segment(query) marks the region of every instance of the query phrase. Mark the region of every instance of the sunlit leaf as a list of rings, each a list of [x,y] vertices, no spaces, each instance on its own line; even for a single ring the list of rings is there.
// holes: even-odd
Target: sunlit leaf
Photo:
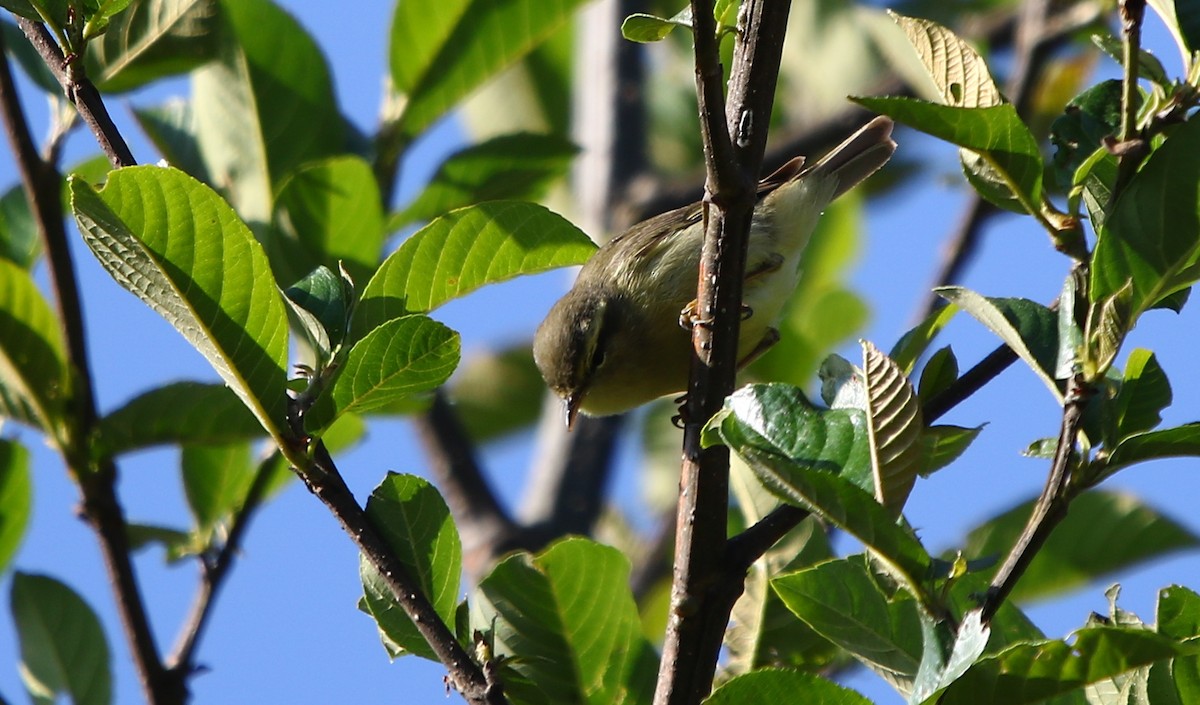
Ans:
[[[452,626],[459,596],[459,578],[462,568],[462,550],[458,533],[445,503],[436,489],[425,480],[414,476],[389,473],[382,483],[373,490],[366,507],[368,517],[445,623]],[[365,605],[376,622],[389,655],[394,658],[406,652],[436,660],[436,655],[404,612],[376,568],[364,558],[360,560],[360,573],[363,584]]]
[[[916,326],[905,333],[887,354],[907,375],[912,372],[917,361],[926,351],[933,340],[958,311],[957,307],[950,304],[941,307]]]
[[[764,669],[739,676],[721,685],[707,698],[703,701],[703,705],[743,705],[749,703],[774,703],[778,705],[803,702],[812,705],[870,705],[870,701],[858,693],[814,674],[782,669]]]
[[[1024,212],[1035,212],[1041,202],[1043,162],[1037,141],[1011,104],[1006,103],[989,107],[971,108],[942,105],[904,97],[856,97],[852,99],[872,110],[889,116],[900,122],[978,154],[984,161],[987,168],[995,172],[994,177],[1017,201]],[[997,205],[1012,210],[1016,209],[1008,199],[997,199],[995,191],[981,190],[981,194]],[[976,179],[993,176],[975,172]]]
[[[1114,401],[1112,412],[1116,419],[1116,428],[1120,437],[1151,430],[1161,422],[1161,411],[1171,404],[1173,397],[1170,385],[1165,373],[1153,352],[1141,348],[1131,351],[1126,362],[1122,382]]]
[[[64,348],[55,315],[39,291],[29,272],[9,260],[0,259],[0,417],[7,416],[40,428],[52,434],[56,433],[68,389]]]
[[[1099,240],[1093,255],[1090,295],[1092,302],[1101,302],[1132,282],[1130,317],[1132,321],[1166,297],[1190,286],[1200,279],[1200,162],[1187,156],[1200,152],[1200,120],[1190,120],[1181,126],[1155,151],[1121,194],[1099,234]]]
[[[288,338],[286,315],[264,253],[249,230],[217,194],[180,171],[157,167],[132,167],[111,172],[106,188],[99,192],[78,179],[71,178],[72,204],[84,239],[111,276],[170,322],[209,362],[273,437],[282,438],[286,412],[285,374]]]
[[[862,345],[864,358],[863,368],[867,394],[867,424],[870,443],[876,498],[885,506],[899,514],[915,481],[924,452],[919,442],[923,425],[921,411],[916,394],[900,368],[869,342],[864,341]]]
[[[484,203],[454,211],[435,220],[405,241],[396,252],[389,256],[363,290],[355,321],[355,329],[360,335],[385,321],[407,313],[429,311],[452,299],[466,294],[482,286],[522,275],[584,262],[596,246],[578,229],[560,216],[536,204],[512,201]]]
[[[384,218],[378,185],[370,166],[360,157],[343,156],[306,164],[295,172],[280,187],[277,199],[276,222],[289,239],[280,246],[303,250],[304,258],[296,277],[281,277],[282,281],[293,281],[320,264],[335,272],[343,265],[355,281],[365,282],[373,272],[381,256],[384,238]],[[292,252],[288,261],[294,263],[302,255]]]
[[[430,4],[409,0],[397,3],[391,29],[389,55],[393,81],[397,89],[408,96],[400,125],[405,134],[414,136],[420,133],[470,92],[524,56],[567,20],[583,0],[514,0],[502,3],[489,0],[458,0],[438,4],[435,10]]]
[[[186,498],[200,534],[206,536],[217,526],[228,519],[241,507],[254,480],[255,469],[249,444],[244,442],[224,445],[187,445],[183,447],[181,457],[181,472]]]
[[[192,74],[192,104],[200,149],[212,184],[228,190],[231,203],[248,222],[269,222],[274,191],[285,177],[302,163],[334,155],[345,147],[345,134],[326,60],[314,40],[291,15],[269,0],[222,0],[220,7],[224,23],[217,61],[211,62]]]
[[[891,17],[902,29],[917,53],[938,90],[944,105],[967,108],[984,108],[996,106],[1005,102],[994,82],[985,62],[973,48],[947,28],[929,20],[905,16],[892,12]]]
[[[807,569],[778,577],[772,581],[772,586],[792,612],[820,634],[844,649],[873,670],[896,682],[911,682],[918,670],[922,651],[919,607],[910,594],[899,590],[887,590],[870,569],[866,557],[859,555],[844,559],[829,561]]]
[[[1172,640],[1144,629],[1113,627],[1092,627],[1077,631],[1071,644],[1058,640],[1016,645],[997,655],[984,657],[947,689],[937,702],[941,705],[1019,705],[1038,702],[1183,652],[1184,648]]]
[[[1061,401],[1062,396],[1052,374],[1056,366],[1057,344],[1057,316],[1046,307],[1026,299],[1002,298],[989,298],[967,289],[959,287],[941,287],[935,290],[939,295],[966,311],[995,334],[1019,356],[1041,379],[1057,400]]]
[[[480,582],[476,597],[471,600],[471,625],[493,639],[507,693],[517,702],[578,703],[605,705],[616,702],[650,702],[658,663],[652,647],[641,635],[636,607],[629,586],[629,560],[615,549],[578,538],[562,540],[536,556],[519,553],[502,561]]]
[[[363,413],[384,408],[397,401],[434,388],[443,383],[457,366],[460,353],[459,335],[440,323],[421,315],[411,315],[389,321],[375,328],[352,347],[332,388],[320,398],[305,419],[307,428],[314,431],[325,427],[344,412]]]
[[[88,75],[106,93],[128,91],[158,79],[192,70],[215,57],[217,46],[218,0],[138,0],[132,4],[125,0],[128,9],[111,18],[102,37],[89,42],[86,63]],[[109,13],[115,8],[109,3]]]
[[[1194,422],[1177,427],[1134,434],[1120,441],[1107,460],[1106,474],[1111,474],[1119,469],[1138,462],[1171,457],[1191,457],[1200,456],[1200,422]]]
[[[408,223],[431,220],[452,210],[485,201],[512,199],[536,201],[543,196],[549,184],[563,175],[578,150],[570,141],[556,135],[528,133],[513,133],[495,137],[457,152],[446,159],[420,194],[389,222],[388,230],[393,231]]]

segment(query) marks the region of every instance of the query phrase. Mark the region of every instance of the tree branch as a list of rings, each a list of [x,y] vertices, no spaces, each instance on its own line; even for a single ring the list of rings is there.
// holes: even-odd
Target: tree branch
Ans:
[[[1084,412],[1094,390],[1084,382],[1082,375],[1075,375],[1069,383],[1063,411],[1061,428],[1055,454],[1045,487],[1035,504],[1025,527],[989,587],[981,606],[983,621],[988,621],[994,616],[1050,534],[1066,515],[1071,496],[1068,490],[1072,460]]]
[[[500,682],[493,679],[493,669],[482,669],[464,649],[428,599],[419,583],[413,578],[372,524],[344,481],[323,443],[318,440],[313,458],[308,460],[303,448],[283,449],[311,492],[327,507],[357,547],[385,581],[397,602],[448,671],[449,684],[459,691],[468,702],[479,705],[507,705]]]
[[[114,589],[118,610],[146,700],[157,705],[173,705],[186,700],[186,686],[170,678],[162,664],[130,556],[126,522],[115,489],[117,469],[111,459],[91,460],[89,444],[95,429],[97,416],[80,298],[66,233],[61,202],[61,176],[54,165],[39,158],[18,98],[3,41],[0,37],[0,108],[26,195],[44,245],[52,288],[55,296],[73,384],[67,410],[66,429],[54,440],[82,496],[82,515],[97,534],[109,579]]]
[[[718,410],[724,398],[732,391],[736,367],[744,272],[757,177],[760,172],[790,3],[782,0],[752,0],[742,5],[732,70],[729,106],[724,106],[719,50],[712,1],[692,0],[697,89],[707,171],[706,186],[705,237],[698,282],[697,300],[700,319],[693,328],[693,361],[686,408],[671,604],[655,699],[656,705],[695,704],[710,692],[722,640],[732,606],[744,588],[745,571],[730,575],[725,565],[728,494],[728,448],[700,449],[699,436],[703,423]]]
[[[128,146],[114,124],[97,89],[84,73],[81,56],[65,57],[60,48],[44,25],[29,19],[17,17],[18,24],[64,90],[65,97],[73,104],[85,123],[92,132],[102,150],[114,167],[133,166],[136,162]]]
[[[463,540],[465,564],[469,572],[477,574],[496,556],[521,545],[520,530],[500,504],[478,464],[473,443],[442,389],[435,392],[431,408],[415,418],[414,423],[420,439],[431,462],[430,468],[453,513]]]
[[[249,527],[251,519],[261,505],[271,481],[275,466],[280,460],[279,451],[271,453],[259,463],[255,476],[242,504],[234,516],[224,542],[215,556],[201,556],[201,581],[189,617],[181,629],[173,654],[167,661],[167,669],[181,679],[186,679],[198,670],[195,654],[200,640],[212,614],[217,595],[233,564],[233,559],[241,551],[242,539]]]

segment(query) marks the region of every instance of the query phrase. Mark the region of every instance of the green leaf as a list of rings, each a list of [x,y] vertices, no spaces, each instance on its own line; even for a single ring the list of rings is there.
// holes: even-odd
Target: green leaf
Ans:
[[[967,428],[950,425],[937,425],[925,428],[921,438],[925,454],[922,473],[926,476],[948,465],[959,457],[975,439],[984,427]]]
[[[1105,138],[1116,134],[1121,122],[1122,81],[1116,79],[1109,79],[1098,83],[1071,99],[1060,116],[1051,124],[1050,141],[1056,150],[1052,161],[1059,185],[1068,189],[1075,184],[1075,173],[1102,146]]]
[[[32,486],[29,468],[30,464],[29,452],[21,445],[13,441],[0,439],[0,574],[6,570],[17,550],[28,526],[32,505]]]
[[[1132,496],[1104,491],[1089,491],[1078,496],[1071,504],[1070,511],[1035,556],[1013,592],[1013,600],[1025,601],[1057,595],[1112,573],[1126,569],[1172,552],[1197,546],[1200,540],[1184,526],[1155,511]],[[1026,502],[973,529],[968,535],[964,555],[973,558],[1005,554],[1017,539],[1031,510],[1032,502]]]
[[[288,252],[292,261],[302,257],[299,274],[305,274],[321,264],[336,272],[341,263],[355,280],[365,282],[374,271],[381,257],[384,239],[384,218],[378,184],[370,166],[363,159],[353,156],[344,156],[306,164],[294,172],[281,186],[277,199],[276,224],[290,238],[280,246],[300,252]],[[281,281],[292,281],[298,277],[281,277]]]
[[[870,701],[858,693],[814,674],[782,669],[764,669],[741,675],[723,684],[703,701],[703,705],[745,705],[751,703],[770,703],[781,705],[804,703],[810,705],[870,705]]]
[[[1150,157],[1121,194],[1100,231],[1092,262],[1090,296],[1093,303],[1104,301],[1132,281],[1130,320],[1135,322],[1140,314],[1170,295],[1193,285],[1200,277],[1200,163],[1187,157],[1200,152],[1200,120],[1191,120],[1176,129]]]
[[[553,134],[514,133],[499,136],[461,150],[446,159],[420,194],[398,214],[391,218],[387,229],[392,232],[409,223],[431,220],[452,210],[485,201],[511,199],[535,201],[544,196],[550,184],[565,174],[579,148],[565,138]]]
[[[583,0],[512,0],[502,3],[489,0],[456,0],[438,4],[436,11],[426,3],[407,1],[397,3],[391,31],[389,53],[392,79],[397,89],[408,96],[399,126],[407,136],[416,136],[476,88],[520,59],[548,37],[570,17]]]
[[[188,504],[196,521],[198,533],[205,537],[205,541],[217,526],[226,522],[243,504],[255,477],[255,467],[248,442],[221,445],[185,445],[182,450],[181,465],[183,484]]]
[[[254,416],[231,389],[223,384],[182,381],[154,388],[135,397],[100,420],[99,437],[94,446],[96,456],[113,455],[161,444],[218,444],[255,439],[263,436],[263,429]]]
[[[722,442],[740,455],[747,448],[783,456],[794,465],[842,474],[868,493],[874,491],[867,424],[861,408],[819,409],[810,403],[799,388],[782,384],[747,385],[726,399],[724,408],[705,426],[702,443],[707,446]]]
[[[49,577],[17,572],[13,577],[11,592],[11,608],[20,643],[21,657],[21,675],[30,694],[43,701],[53,702],[59,695],[67,695],[75,705],[106,705],[112,701],[112,680],[109,648],[100,621],[81,597],[65,584]]]
[[[321,396],[305,418],[306,428],[313,431],[324,428],[340,415],[349,412],[360,414],[384,408],[402,399],[436,388],[448,378],[458,364],[460,352],[459,334],[439,323],[422,315],[411,315],[389,321],[373,330],[351,348],[338,376],[331,389]]]
[[[854,101],[872,110],[887,115],[904,124],[978,154],[1021,206],[1017,210],[1008,200],[996,198],[996,193],[981,189],[981,194],[1000,207],[1031,213],[1037,213],[1041,203],[1043,162],[1037,142],[1012,105],[1007,103],[987,107],[973,108],[946,106],[910,98],[892,97],[854,97]]]
[[[691,7],[689,6],[670,18],[664,18],[649,14],[641,13],[635,13],[630,15],[622,22],[621,29],[622,36],[627,40],[641,43],[651,43],[663,40],[678,26],[690,30],[692,26],[692,16]]]
[[[101,193],[75,177],[70,180],[73,210],[85,241],[112,277],[168,320],[208,361],[277,442],[284,437],[287,396],[285,386],[288,337],[285,311],[261,247],[228,205],[210,189],[177,170],[155,167],[133,167],[113,171]]]
[[[129,0],[106,0],[102,14],[112,18],[104,30],[103,37],[89,42],[85,58],[88,75],[102,92],[113,93],[128,91],[145,85],[155,80],[190,71],[216,57],[218,20],[216,0],[140,0],[113,18],[112,13],[122,4],[129,5]]]
[[[920,442],[923,426],[921,410],[916,394],[901,369],[869,342],[862,341],[864,361],[863,367],[867,402],[867,424],[876,499],[898,516],[912,488],[924,456],[924,449]]]
[[[751,566],[745,582],[745,590],[734,606],[724,641],[729,656],[725,671],[730,676],[757,670],[767,666],[786,666],[808,671],[818,671],[844,660],[844,655],[837,647],[794,616],[770,586],[770,580],[781,573],[799,570],[831,559],[833,555],[825,530],[814,517],[809,517],[788,533]],[[744,464],[736,463],[731,469],[731,486],[747,526],[759,521],[780,503],[765,490]]]
[[[1184,65],[1189,66],[1193,52],[1200,48],[1200,9],[1193,0],[1148,0],[1148,4],[1161,16],[1165,24],[1175,39],[1181,53]]]
[[[367,516],[446,624],[453,628],[462,566],[462,549],[458,533],[446,504],[436,489],[425,480],[414,476],[390,473],[373,491],[366,505]],[[400,606],[380,574],[364,557],[360,561],[360,573],[363,585],[365,603],[371,616],[375,619],[385,646],[393,659],[406,651],[435,661],[437,657]]]
[[[923,403],[927,403],[952,385],[958,378],[958,366],[957,359],[950,346],[946,346],[933,353],[923,368],[918,385],[918,396]]]
[[[825,562],[813,567],[776,578],[770,584],[792,612],[820,634],[847,651],[862,663],[892,682],[910,683],[918,671],[922,653],[921,629],[918,603],[906,591],[884,588],[884,582],[870,568],[865,555]]]
[[[10,260],[22,268],[31,269],[41,255],[41,241],[22,186],[17,185],[4,192],[0,199],[0,258]]]
[[[1185,587],[1173,585],[1159,591],[1156,617],[1156,629],[1158,633],[1179,640],[1194,640],[1200,633],[1200,595]],[[1156,692],[1151,702],[1155,704],[1177,702],[1182,705],[1193,702],[1200,696],[1200,656],[1190,654],[1186,656],[1177,656],[1170,665],[1167,686],[1174,701]],[[1164,664],[1156,664],[1153,669],[1157,670]],[[1155,673],[1151,670],[1152,688]]]
[[[0,417],[9,417],[42,429],[56,439],[65,401],[69,393],[64,348],[55,315],[38,290],[29,272],[11,261],[0,259]]]
[[[217,59],[192,74],[192,102],[200,148],[212,183],[229,189],[230,202],[247,222],[269,222],[272,211],[272,194],[290,172],[303,163],[335,155],[345,147],[345,135],[326,61],[315,41],[292,16],[268,0],[221,0],[220,9],[224,25]]]
[[[904,16],[894,12],[888,12],[893,20],[903,30],[935,85],[945,105],[966,108],[986,108],[1000,105],[1006,102],[994,82],[985,62],[973,48],[947,28],[929,20]]]
[[[1172,81],[1160,60],[1152,52],[1139,48],[1138,53],[1137,71],[1139,76],[1165,89],[1172,85]],[[1124,43],[1122,39],[1110,33],[1094,34],[1091,37],[1092,42],[1119,64],[1123,64]]]
[[[585,234],[560,216],[536,204],[511,201],[500,201],[480,204],[452,212],[435,220],[409,238],[386,260],[363,290],[355,321],[355,329],[361,335],[383,322],[405,314],[427,312],[454,298],[462,296],[484,285],[554,268],[582,263],[597,249]]]
[[[1115,359],[1128,331],[1132,329],[1134,322],[1130,315],[1131,286],[1127,284],[1099,303],[1090,307],[1085,334],[1087,349],[1087,357],[1084,371],[1092,379],[1103,377]]]
[[[990,624],[982,623],[980,610],[974,609],[963,617],[956,633],[944,635],[954,637],[948,648],[944,648],[939,638],[949,631],[945,622],[936,622],[925,612],[920,613],[924,638],[924,650],[920,668],[915,680],[913,691],[909,695],[908,702],[913,704],[926,702],[929,698],[952,684],[983,654],[990,638]]]
[[[534,362],[528,340],[517,345],[497,350],[492,349],[480,350],[466,358],[450,384],[449,395],[469,435],[479,443],[494,440],[534,424],[540,416],[545,396],[545,384]]]
[[[943,693],[938,701],[939,705],[1021,705],[1038,702],[1184,652],[1184,648],[1173,640],[1143,629],[1115,627],[1092,627],[1077,631],[1071,644],[1060,640],[1018,644],[999,654],[981,659]]]
[[[1193,422],[1182,426],[1131,435],[1120,442],[1107,459],[1106,475],[1110,475],[1119,469],[1139,462],[1170,457],[1191,457],[1200,456],[1200,422]]]
[[[903,334],[887,355],[908,375],[915,369],[916,363],[924,354],[934,339],[953,317],[958,310],[957,306],[950,304],[941,307],[916,326]]]
[[[999,337],[1008,346],[1042,379],[1057,401],[1061,402],[1062,396],[1052,374],[1056,367],[1057,345],[1057,317],[1050,309],[1035,302],[1017,298],[990,298],[961,287],[941,287],[934,290],[941,296],[966,311]]]
[[[290,312],[319,359],[312,365],[316,369],[322,369],[328,362],[336,348],[342,345],[348,332],[355,301],[355,294],[352,283],[321,265],[283,293]]]
[[[629,586],[629,560],[615,549],[579,538],[561,540],[535,557],[520,553],[503,560],[480,582],[476,597],[471,600],[471,624],[493,639],[507,694],[516,702],[573,703],[601,704],[651,702],[657,668],[657,656],[641,634],[637,610]]]
[[[168,527],[136,523],[127,523],[126,532],[132,551],[140,551],[157,544],[165,549],[167,564],[175,563],[185,558],[200,555],[211,548],[207,539],[199,536],[194,532],[181,530]]]

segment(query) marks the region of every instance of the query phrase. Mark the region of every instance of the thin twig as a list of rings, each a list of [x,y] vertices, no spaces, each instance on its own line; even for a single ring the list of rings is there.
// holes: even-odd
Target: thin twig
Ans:
[[[116,168],[135,165],[136,161],[125,141],[115,126],[97,89],[83,71],[82,56],[65,57],[61,49],[44,25],[29,19],[18,17],[17,22],[34,48],[42,58],[62,87],[66,97],[74,105],[112,165]]]
[[[1007,597],[1036,554],[1054,529],[1066,515],[1071,496],[1068,491],[1072,461],[1083,415],[1093,391],[1083,380],[1081,375],[1076,375],[1070,382],[1064,405],[1061,428],[1055,454],[1045,487],[1035,504],[1025,527],[990,585],[981,607],[984,622],[991,619]]]
[[[1118,166],[1117,176],[1110,198],[1110,204],[1115,203],[1117,198],[1131,180],[1148,153],[1148,145],[1138,132],[1137,115],[1139,107],[1138,68],[1142,25],[1146,5],[1145,0],[1121,0],[1118,4],[1122,24],[1124,73],[1122,83],[1122,107],[1120,129],[1113,147],[1116,151]]]
[[[201,580],[188,618],[181,629],[173,655],[167,659],[167,668],[182,678],[186,678],[197,671],[195,654],[200,640],[212,614],[217,595],[232,567],[234,558],[241,551],[242,539],[249,527],[251,519],[261,505],[280,459],[279,453],[275,450],[259,463],[253,480],[241,505],[234,515],[225,540],[214,557],[201,556]]]

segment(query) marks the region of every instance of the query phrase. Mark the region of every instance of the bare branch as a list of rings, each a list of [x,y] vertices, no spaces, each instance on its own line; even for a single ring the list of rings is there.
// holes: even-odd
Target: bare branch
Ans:
[[[707,169],[705,201],[716,206],[706,209],[706,235],[701,257],[697,296],[700,321],[693,327],[693,361],[686,408],[671,604],[655,699],[656,705],[695,704],[710,692],[722,640],[732,606],[744,588],[745,571],[730,575],[724,560],[728,495],[728,448],[700,449],[699,430],[732,390],[736,368],[743,279],[757,177],[760,172],[790,3],[780,0],[748,1],[741,7],[728,107],[724,105],[713,2],[692,0],[697,89]]]
[[[66,233],[60,195],[62,178],[53,164],[40,159],[18,98],[3,41],[0,37],[0,110],[23,184],[47,256],[50,280],[55,296],[74,384],[66,432],[54,439],[82,495],[81,513],[97,534],[123,626],[147,701],[159,705],[173,705],[186,701],[186,687],[169,676],[162,664],[130,555],[126,522],[115,489],[117,469],[110,459],[92,462],[87,444],[95,429],[97,415],[78,288]]]
[[[97,89],[84,72],[81,56],[64,56],[60,48],[43,24],[18,16],[17,22],[29,40],[63,88],[65,96],[74,104],[84,122],[92,132],[102,150],[114,167],[131,166],[137,164],[128,146],[114,124]]]

